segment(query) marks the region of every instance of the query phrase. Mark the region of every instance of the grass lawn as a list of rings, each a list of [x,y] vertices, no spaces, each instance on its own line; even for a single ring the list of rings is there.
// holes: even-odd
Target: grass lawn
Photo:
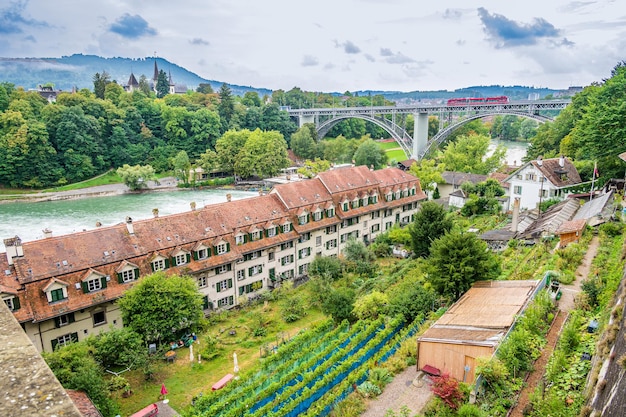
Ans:
[[[258,365],[262,347],[266,345],[273,346],[296,335],[300,330],[308,328],[315,323],[327,319],[318,309],[308,309],[307,315],[294,323],[285,323],[280,316],[281,309],[275,301],[265,307],[260,305],[240,310],[227,312],[219,322],[213,324],[207,332],[199,335],[200,344],[193,344],[193,351],[196,359],[191,363],[189,359],[189,348],[176,348],[177,358],[173,363],[159,362],[152,380],[146,382],[141,370],[133,370],[122,375],[130,382],[133,393],[129,398],[122,398],[120,394],[115,397],[121,407],[122,415],[129,415],[152,403],[159,401],[161,383],[165,383],[168,393],[167,397],[172,407],[179,411],[189,406],[193,397],[202,392],[204,396],[209,395],[212,385],[228,373],[233,373],[233,353],[237,353],[239,367],[242,372]],[[202,340],[206,334],[219,338],[221,350],[219,356],[209,361],[197,362],[197,354],[202,348]],[[257,328],[261,317],[268,334],[263,337],[253,337],[252,329]],[[236,331],[236,336],[230,336],[229,331],[233,327]]]
[[[381,149],[385,150],[398,148],[399,146],[397,142],[396,141],[392,141],[390,142],[377,142],[378,145]]]
[[[403,161],[407,159],[408,159],[405,153],[402,149],[394,149],[386,152],[389,161],[394,160],[399,161]]]

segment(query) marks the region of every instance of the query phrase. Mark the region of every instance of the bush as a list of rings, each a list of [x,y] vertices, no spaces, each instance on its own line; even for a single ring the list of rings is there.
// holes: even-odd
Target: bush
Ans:
[[[607,222],[599,226],[600,233],[601,232],[605,234],[609,237],[615,237],[622,234],[623,230],[623,225],[622,223],[612,222]]]
[[[393,380],[393,377],[389,370],[381,367],[377,367],[370,370],[368,378],[368,381],[375,385],[382,390],[383,388]]]
[[[458,409],[457,414],[460,417],[484,417],[485,415],[486,414],[475,405],[473,404],[464,404]]]
[[[456,410],[464,397],[459,388],[459,383],[455,379],[450,377],[449,374],[444,374],[440,376],[431,378],[433,382],[431,389],[433,393],[452,409]]]
[[[365,411],[366,407],[361,397],[355,394],[351,394],[342,401],[337,404],[334,408],[332,412],[332,417],[358,417]]]
[[[306,315],[306,309],[304,301],[301,297],[296,295],[292,295],[292,296],[285,298],[281,306],[282,307],[281,316],[286,323],[290,323],[294,322],[298,320]]]
[[[364,382],[358,386],[358,391],[363,397],[368,398],[373,398],[381,394],[382,390],[376,385],[368,381]]]

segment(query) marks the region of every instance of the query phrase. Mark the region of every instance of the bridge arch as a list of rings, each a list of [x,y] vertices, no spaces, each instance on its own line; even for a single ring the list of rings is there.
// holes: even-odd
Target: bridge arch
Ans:
[[[441,144],[458,128],[474,120],[490,116],[505,115],[511,115],[531,119],[542,123],[554,120],[551,118],[537,114],[515,111],[509,111],[505,110],[503,111],[498,111],[486,113],[482,113],[469,116],[450,124],[440,131],[428,141],[426,147],[418,154],[416,159],[421,160],[433,147],[437,147]]]
[[[391,135],[391,136],[405,152],[407,155],[411,155],[412,139],[405,129],[404,129],[383,117],[370,116],[370,115],[354,113],[355,114],[342,115],[338,115],[334,118],[320,123],[316,130],[319,139],[323,138],[336,124],[343,120],[354,118],[361,119],[373,123],[382,128]]]

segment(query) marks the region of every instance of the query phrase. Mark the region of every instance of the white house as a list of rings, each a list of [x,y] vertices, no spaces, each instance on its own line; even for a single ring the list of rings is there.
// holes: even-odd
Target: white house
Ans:
[[[509,185],[509,189],[510,201],[520,198],[520,209],[534,209],[543,201],[550,199],[564,199],[569,193],[568,188],[582,183],[580,176],[573,164],[569,159],[562,156],[559,158],[555,158],[542,160],[541,158],[528,162],[515,171],[505,180]]]

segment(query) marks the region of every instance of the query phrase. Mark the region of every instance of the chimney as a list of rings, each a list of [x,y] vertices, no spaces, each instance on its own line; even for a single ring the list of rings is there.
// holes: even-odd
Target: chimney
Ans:
[[[517,196],[514,200],[512,217],[512,221],[510,230],[516,234],[517,230],[519,222],[520,200],[521,199]]]
[[[129,216],[127,216],[126,219],[126,226],[128,231],[130,235],[133,235],[134,233],[134,228],[132,222],[132,218]]]
[[[565,159],[563,155],[561,155],[559,159],[559,165],[562,169],[563,168],[565,163]]]
[[[41,231],[44,233],[44,238],[51,238],[52,236],[52,230],[48,229],[50,228],[46,228]]]
[[[196,209],[196,202],[192,201],[191,203],[190,201],[190,207],[192,211],[195,211]]]
[[[232,195],[230,193],[226,194],[227,203],[228,202],[230,202],[232,198]]]
[[[152,211],[154,218],[158,218],[159,216],[159,210],[158,208],[154,208]]]
[[[537,160],[537,164],[540,166],[542,166],[543,161],[542,160],[542,156],[538,156]]]
[[[13,259],[17,257],[24,257],[22,244],[21,240],[17,235],[13,238],[4,239],[4,244],[6,249],[6,253],[7,259],[9,265],[13,265]]]

